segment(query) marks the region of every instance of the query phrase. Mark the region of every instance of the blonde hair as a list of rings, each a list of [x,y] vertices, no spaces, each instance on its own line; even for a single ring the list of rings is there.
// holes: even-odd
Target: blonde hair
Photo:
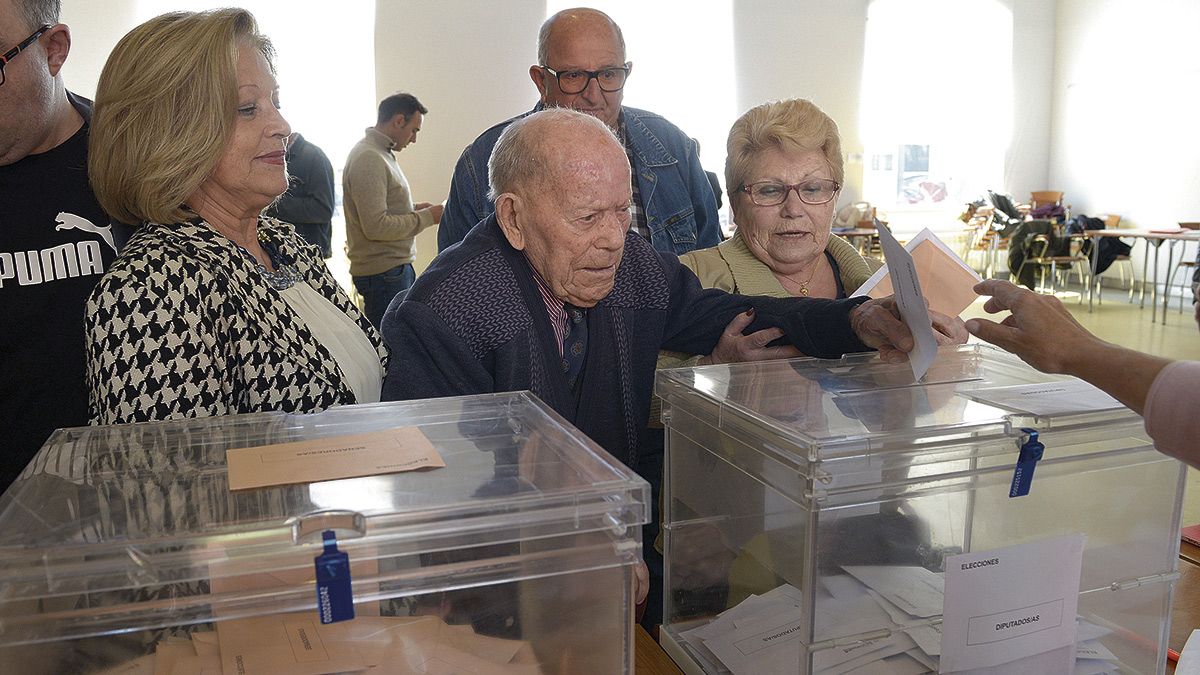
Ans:
[[[771,147],[776,147],[786,152],[797,150],[817,150],[823,153],[831,168],[834,180],[840,184],[844,182],[844,169],[839,133],[836,123],[813,103],[803,98],[764,103],[748,110],[732,125],[727,142],[727,155],[725,172],[726,186],[731,196],[744,185],[752,161],[759,152]]]
[[[89,142],[89,177],[99,203],[110,216],[124,222],[178,223],[195,217],[183,204],[212,174],[233,131],[238,102],[237,65],[239,46],[248,45],[262,53],[273,73],[273,50],[268,39],[259,33],[255,18],[246,10],[231,8],[202,12],[171,12],[154,18],[133,29],[118,42],[105,65],[98,83]]]

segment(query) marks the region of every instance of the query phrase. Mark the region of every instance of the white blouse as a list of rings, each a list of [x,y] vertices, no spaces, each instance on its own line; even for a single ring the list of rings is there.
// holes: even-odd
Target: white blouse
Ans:
[[[352,319],[306,283],[300,282],[280,292],[282,297],[337,363],[358,403],[371,403],[380,401],[383,371],[377,352],[361,328]]]

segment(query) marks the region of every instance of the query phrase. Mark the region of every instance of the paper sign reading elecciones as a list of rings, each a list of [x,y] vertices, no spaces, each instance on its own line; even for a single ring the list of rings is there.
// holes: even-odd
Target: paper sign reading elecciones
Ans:
[[[1073,648],[1077,638],[1076,614],[1085,538],[1081,533],[997,549],[946,557],[945,592],[940,669],[944,673],[992,667],[1068,647]],[[1032,668],[1020,672],[1063,672]]]
[[[445,463],[425,435],[416,427],[404,427],[381,431],[256,447],[227,450],[228,479],[230,490],[237,490],[275,485],[314,482],[405,471],[429,467],[444,467]]]
[[[921,380],[936,356],[937,346],[930,317],[922,293],[913,256],[899,244],[887,227],[881,226],[877,228],[901,316],[913,336],[914,346],[908,356],[916,381]]]

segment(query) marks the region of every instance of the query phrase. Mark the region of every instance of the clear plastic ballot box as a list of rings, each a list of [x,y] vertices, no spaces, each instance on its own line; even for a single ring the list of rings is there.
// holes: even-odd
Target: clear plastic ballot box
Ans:
[[[849,355],[839,360],[800,359],[679,369],[659,372],[655,392],[662,398],[667,451],[664,487],[665,618],[661,641],[687,673],[924,673],[928,672],[1161,673],[1165,666],[1172,591],[1176,580],[1184,465],[1155,451],[1139,416],[1078,379],[1040,374],[1010,354],[982,344],[943,348],[924,380],[915,385],[909,364],[887,365],[872,354]]]
[[[641,559],[641,525],[649,519],[649,486],[530,394],[524,392],[342,407],[311,415],[272,413],[57,431],[0,502],[0,673],[97,673],[160,674],[485,673],[524,675],[632,673],[634,567]],[[297,468],[270,466],[298,443],[308,457],[360,442],[364,446],[397,430],[424,435],[446,466],[316,482],[230,490],[226,450],[273,446],[257,455],[267,476]],[[342,606],[352,596],[353,619],[322,623]],[[319,568],[317,561],[343,555],[340,569]]]

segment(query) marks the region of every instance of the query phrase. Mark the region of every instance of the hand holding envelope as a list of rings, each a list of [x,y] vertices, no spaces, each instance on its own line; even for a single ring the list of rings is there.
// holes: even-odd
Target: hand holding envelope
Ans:
[[[922,292],[913,256],[900,245],[885,227],[879,227],[880,239],[888,264],[890,280],[896,292],[894,296],[869,301],[850,312],[851,327],[863,343],[878,349],[882,359],[888,362],[901,362],[907,358],[911,364],[915,379],[920,380],[933,362],[939,344],[964,344],[969,336],[961,320],[928,309]],[[896,321],[898,315],[903,322]]]
[[[903,248],[911,255],[929,309],[947,316],[957,316],[978,298],[973,287],[983,279],[930,230],[926,228],[913,237]],[[856,297],[864,296],[882,298],[896,293],[891,279],[889,266],[885,265],[879,269],[852,294]]]

